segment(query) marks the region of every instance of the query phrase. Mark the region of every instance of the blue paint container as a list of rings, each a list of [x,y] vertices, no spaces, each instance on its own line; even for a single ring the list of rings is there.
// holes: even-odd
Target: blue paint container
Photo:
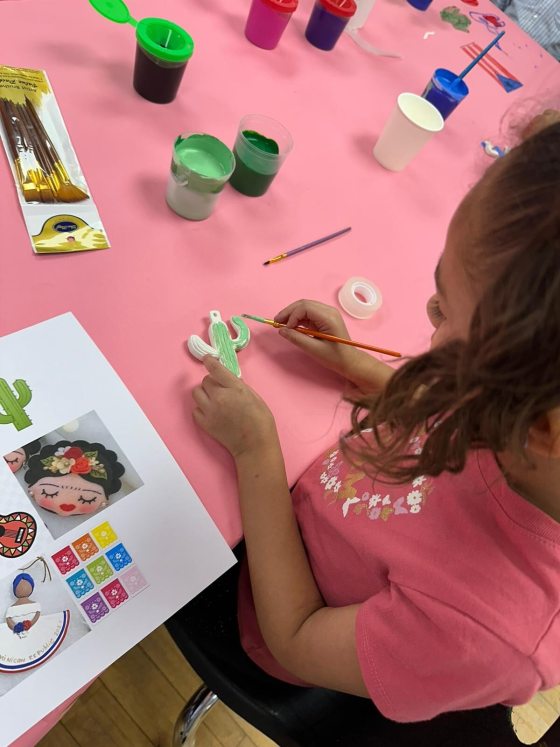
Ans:
[[[415,8],[422,11],[426,10],[429,6],[431,4],[432,0],[407,0],[408,3]]]
[[[355,0],[316,0],[315,4],[306,28],[305,35],[308,41],[316,47],[325,51],[329,51],[333,49],[345,28],[349,20],[355,13],[357,8]]]
[[[450,71],[439,67],[434,73],[430,81],[421,96],[434,105],[439,111],[444,119],[448,117],[468,94],[469,90],[464,81],[459,79],[457,75]]]

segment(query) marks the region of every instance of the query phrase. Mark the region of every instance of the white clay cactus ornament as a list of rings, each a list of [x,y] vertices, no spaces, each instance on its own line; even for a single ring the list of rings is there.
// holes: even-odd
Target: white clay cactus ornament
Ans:
[[[189,351],[197,360],[202,360],[207,354],[216,358],[237,377],[241,377],[241,372],[237,358],[237,352],[247,346],[250,340],[250,332],[248,327],[240,316],[232,316],[230,322],[237,334],[233,339],[227,325],[222,319],[219,311],[212,309],[209,313],[210,322],[209,329],[210,345],[196,335],[191,335],[188,340],[187,345]]]

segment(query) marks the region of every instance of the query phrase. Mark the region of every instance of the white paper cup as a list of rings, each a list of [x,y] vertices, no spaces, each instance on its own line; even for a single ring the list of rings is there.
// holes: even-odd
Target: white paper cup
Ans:
[[[442,130],[444,126],[444,120],[437,108],[420,96],[412,93],[403,93],[398,96],[396,105],[391,114],[373,150],[373,154],[376,159],[384,168],[394,171],[402,171],[434,134]]]

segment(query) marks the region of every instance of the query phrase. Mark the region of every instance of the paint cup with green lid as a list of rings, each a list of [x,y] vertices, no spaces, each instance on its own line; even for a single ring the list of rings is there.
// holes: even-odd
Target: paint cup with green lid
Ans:
[[[211,135],[200,133],[180,135],[174,143],[170,174],[167,189],[167,203],[178,215],[191,220],[204,220],[211,215],[220,194],[235,168],[235,159],[233,153],[223,142]]]
[[[103,16],[116,23],[128,23],[136,28],[136,39],[137,43],[133,82],[135,90],[146,99],[156,103],[169,103],[176,97],[185,69],[194,51],[194,43],[191,37],[183,28],[168,20],[159,18],[145,18],[139,21],[131,17],[128,9],[122,0],[89,0],[90,4]]]
[[[293,146],[293,140],[287,129],[279,122],[271,118],[260,115],[248,115],[241,120],[234,148],[236,166],[230,180],[231,185],[238,191],[249,196],[261,196],[266,192]]]

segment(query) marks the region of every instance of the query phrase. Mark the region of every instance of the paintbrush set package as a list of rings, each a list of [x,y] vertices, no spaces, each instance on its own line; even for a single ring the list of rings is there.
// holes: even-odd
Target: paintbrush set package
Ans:
[[[93,201],[73,148],[60,111],[45,71],[0,66],[0,134],[11,167],[25,221],[35,253],[57,253],[109,248],[109,244],[96,207]]]

